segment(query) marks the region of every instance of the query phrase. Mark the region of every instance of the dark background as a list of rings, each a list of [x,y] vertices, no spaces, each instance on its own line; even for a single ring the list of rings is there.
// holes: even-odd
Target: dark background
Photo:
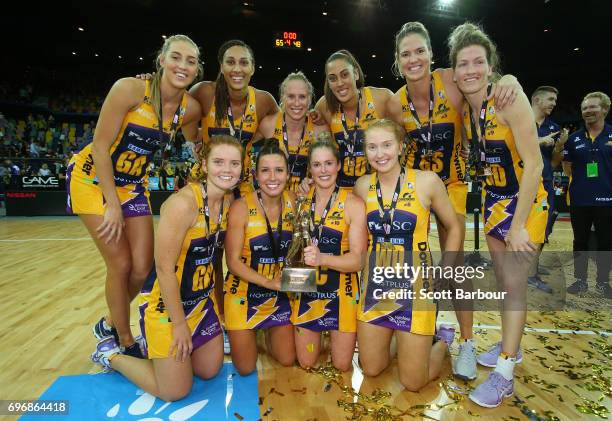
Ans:
[[[610,30],[612,23],[612,2],[607,0],[516,0],[455,0],[447,10],[441,10],[438,0],[355,0],[321,1],[232,0],[168,1],[141,0],[123,1],[106,0],[12,4],[4,3],[2,23],[4,59],[0,81],[13,87],[26,83],[33,84],[37,93],[46,90],[52,95],[56,90],[104,96],[116,78],[152,70],[155,53],[162,45],[162,34],[187,33],[201,48],[205,70],[205,79],[214,79],[218,73],[217,49],[224,40],[241,38],[254,48],[257,68],[251,84],[277,96],[278,85],[289,72],[300,69],[313,81],[317,96],[322,94],[324,62],[329,54],[340,48],[347,48],[357,56],[366,75],[366,84],[397,90],[403,83],[391,74],[395,32],[407,21],[420,20],[429,29],[433,44],[435,67],[448,67],[446,39],[453,27],[467,20],[480,23],[497,44],[502,57],[502,72],[516,75],[529,96],[537,85],[553,85],[561,90],[556,116],[562,120],[579,119],[578,108],[580,100],[588,91],[602,90],[610,95],[609,64],[611,55]],[[276,31],[298,31],[304,40],[304,50],[298,51],[273,49]]]

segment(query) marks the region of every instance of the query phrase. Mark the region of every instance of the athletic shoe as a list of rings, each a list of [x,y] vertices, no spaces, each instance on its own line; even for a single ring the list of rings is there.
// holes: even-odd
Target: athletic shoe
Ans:
[[[224,329],[223,334],[223,342],[224,354],[229,355],[231,354],[231,349],[228,335],[226,331]]]
[[[482,407],[491,408],[497,407],[502,404],[503,398],[508,397],[513,395],[513,380],[507,380],[499,373],[494,371],[491,372],[486,380],[470,393],[469,398],[474,402]]]
[[[119,343],[118,333],[114,327],[108,325],[104,317],[102,317],[98,322],[93,325],[92,329],[93,335],[97,338],[95,339],[101,340],[105,338],[110,336],[114,337],[115,341]]]
[[[480,354],[477,358],[477,362],[481,365],[488,367],[496,367],[498,358],[502,351],[502,345],[500,341],[494,345],[486,352]],[[522,362],[522,352],[520,348],[519,349],[516,356],[516,363]]]
[[[545,282],[537,275],[536,275],[532,277],[528,277],[528,285],[532,286],[544,292],[551,294],[553,293],[553,291],[552,287]]]
[[[141,346],[138,341],[133,343],[133,344],[127,347],[122,347],[122,354],[133,357],[141,359],[145,359],[145,354],[141,348]]]
[[[586,292],[588,289],[588,284],[586,281],[578,279],[573,284],[568,287],[567,287],[566,291],[571,294],[580,294]]]
[[[138,343],[141,353],[142,354],[144,359],[146,359],[148,354],[147,345],[145,338],[141,335],[140,335],[135,338],[135,342]]]
[[[455,376],[464,380],[474,380],[477,376],[477,367],[475,347],[472,341],[464,341],[459,344],[459,353],[457,357],[453,362],[452,366],[453,372]]]
[[[602,283],[597,283],[595,287],[595,288],[598,292],[602,294],[602,296],[609,299],[612,298],[612,289],[608,283]]]
[[[440,325],[440,326],[436,334],[437,339],[442,340],[447,343],[448,347],[449,348],[450,348],[453,341],[454,340],[455,330],[452,326],[448,325]]]
[[[120,353],[121,350],[114,338],[110,336],[101,340],[97,343],[96,350],[92,353],[91,358],[92,361],[99,364],[108,371],[112,370],[110,363],[110,358],[115,355]]]

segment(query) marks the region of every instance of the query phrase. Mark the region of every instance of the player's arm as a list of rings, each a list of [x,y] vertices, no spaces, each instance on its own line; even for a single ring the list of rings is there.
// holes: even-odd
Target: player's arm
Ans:
[[[121,236],[124,224],[121,206],[116,190],[114,179],[114,170],[111,158],[110,149],[120,130],[124,119],[128,112],[140,104],[144,96],[145,82],[134,78],[124,78],[117,81],[110,90],[102,106],[94,135],[91,152],[96,169],[96,173],[105,201],[104,221],[97,229],[99,238],[104,239],[108,245],[114,238],[117,243]]]

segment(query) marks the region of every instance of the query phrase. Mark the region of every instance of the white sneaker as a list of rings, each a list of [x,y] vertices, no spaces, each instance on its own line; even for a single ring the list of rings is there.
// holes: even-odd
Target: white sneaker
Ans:
[[[464,380],[474,380],[477,376],[477,363],[474,345],[472,341],[464,341],[459,344],[459,354],[452,364],[453,373],[455,376]]]

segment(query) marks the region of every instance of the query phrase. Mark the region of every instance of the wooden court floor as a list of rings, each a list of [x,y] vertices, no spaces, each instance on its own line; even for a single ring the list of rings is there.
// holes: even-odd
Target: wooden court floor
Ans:
[[[592,283],[584,297],[568,297],[565,311],[529,312],[528,324],[522,344],[525,359],[516,369],[515,396],[496,409],[480,408],[468,400],[466,394],[475,384],[485,378],[489,369],[479,368],[478,381],[467,382],[450,380],[450,358],[446,360],[442,376],[418,393],[403,391],[398,379],[396,361],[377,378],[364,378],[355,362],[353,371],[336,378],[330,371],[307,372],[297,367],[284,368],[277,365],[263,352],[258,361],[260,411],[263,420],[327,420],[358,419],[359,411],[370,411],[363,419],[390,419],[383,416],[385,410],[397,415],[403,412],[402,419],[471,420],[550,420],[607,419],[612,408],[612,386],[610,381],[612,346],[607,333],[612,331],[610,304],[595,294]],[[88,357],[96,345],[90,327],[105,311],[103,262],[79,219],[72,217],[24,218],[0,217],[0,306],[4,315],[0,330],[0,399],[36,399],[58,376],[99,372]],[[490,310],[475,314],[477,346],[481,351],[500,339],[499,316]],[[571,228],[568,222],[558,221],[548,250],[571,250]],[[571,279],[571,263],[553,264],[549,265],[565,273],[567,279]],[[454,312],[440,312],[439,322],[456,323]],[[554,275],[549,281],[557,288],[563,288],[564,278]],[[472,230],[468,228],[466,250],[473,248]],[[138,331],[135,307],[132,312],[133,332]],[[391,395],[376,398],[374,389],[381,389]],[[537,298],[542,292],[530,288],[529,295]],[[436,231],[432,231],[431,245],[437,245]],[[349,386],[345,389],[356,393],[343,393],[339,385]],[[324,365],[328,357],[325,353],[319,361]],[[458,352],[455,345],[450,354]]]

